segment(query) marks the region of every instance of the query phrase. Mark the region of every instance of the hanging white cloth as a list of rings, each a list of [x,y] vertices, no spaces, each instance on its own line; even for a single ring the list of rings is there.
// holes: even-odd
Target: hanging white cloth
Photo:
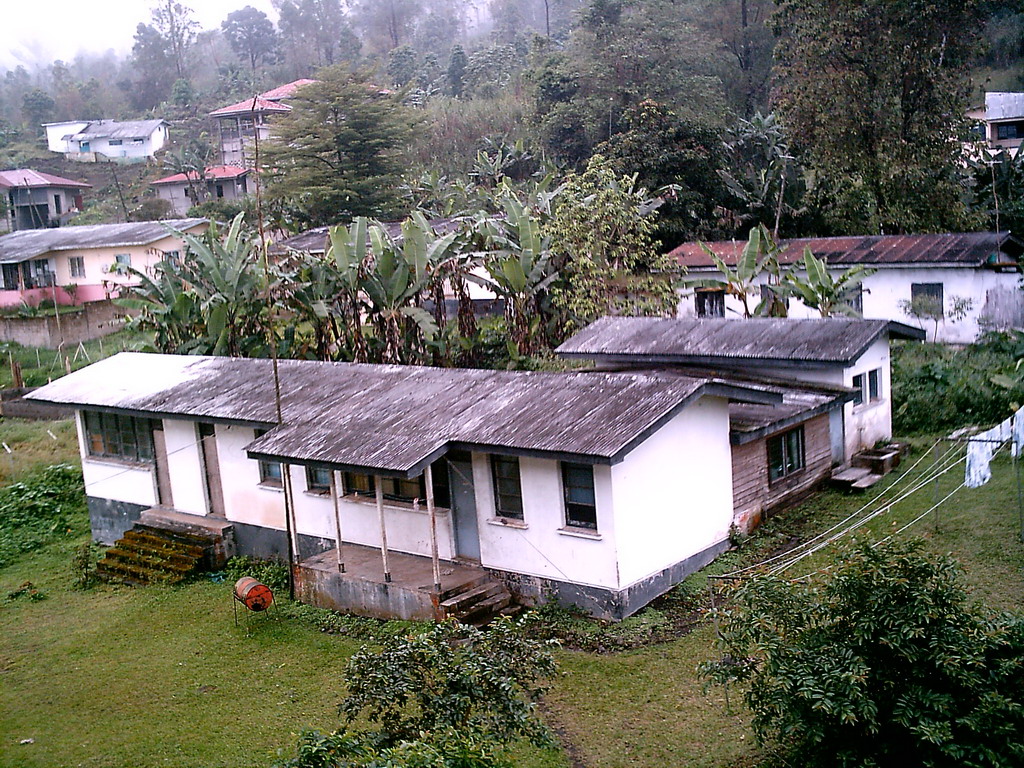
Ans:
[[[1013,421],[1013,428],[1012,433],[1013,439],[1012,454],[1014,458],[1019,457],[1024,446],[1024,406],[1014,414]]]
[[[991,478],[991,471],[990,464],[997,444],[984,441],[986,432],[969,440],[967,448],[965,475],[965,485],[970,488],[977,488],[987,483]]]

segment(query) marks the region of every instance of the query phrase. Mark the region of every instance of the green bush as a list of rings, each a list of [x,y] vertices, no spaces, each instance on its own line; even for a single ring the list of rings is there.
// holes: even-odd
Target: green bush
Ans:
[[[23,480],[0,489],[0,567],[5,566],[20,554],[31,551],[55,539],[76,535],[82,531],[85,521],[84,488],[80,470],[69,465],[59,464],[36,471]]]
[[[1024,358],[1024,335],[1017,333],[988,334],[980,343],[962,348],[954,348],[936,344],[899,343],[893,345],[892,376],[893,430],[896,435],[930,434],[949,431],[964,426],[994,424],[1008,417],[1024,400],[1024,383],[1017,368],[1017,360]]]
[[[287,590],[288,584],[288,565],[276,560],[264,560],[247,556],[238,556],[230,559],[226,565],[225,575],[232,583],[243,577],[252,577],[276,592]]]

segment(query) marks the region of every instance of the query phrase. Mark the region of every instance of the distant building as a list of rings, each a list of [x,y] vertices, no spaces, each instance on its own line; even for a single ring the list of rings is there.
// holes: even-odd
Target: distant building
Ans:
[[[73,121],[44,124],[49,151],[63,154],[68,159],[80,162],[114,161],[127,162],[140,162],[152,157],[167,143],[169,122],[159,119],[154,120],[128,121],[101,120],[97,121]]]
[[[1012,155],[1016,153],[1024,137],[1024,92],[987,92],[985,96],[985,104],[968,111],[967,116],[977,122],[978,137],[985,142],[991,151],[1008,150]]]
[[[61,226],[82,209],[82,190],[92,187],[87,183],[75,181],[50,174],[27,169],[0,171],[0,188],[7,199],[7,230],[42,229]]]
[[[168,229],[199,235],[209,226],[207,219],[195,218],[121,224],[72,226],[55,229],[18,231],[0,237],[0,306],[15,306],[23,302],[34,305],[43,299],[51,299],[63,305],[103,300],[117,294],[121,289],[138,281],[125,268],[147,271],[164,258],[176,258],[184,249],[182,239]]]
[[[179,173],[161,178],[150,183],[156,190],[158,197],[167,201],[171,204],[173,215],[185,216],[191,207],[207,200],[220,199],[234,201],[245,197],[249,191],[248,182],[249,170],[235,166],[214,166],[206,168],[203,180],[196,179],[196,174]]]
[[[300,87],[316,82],[310,79],[299,79],[266,92],[211,112],[210,116],[216,119],[219,127],[222,163],[226,166],[238,166],[251,169],[255,167],[254,143],[256,139],[263,142],[269,138],[269,124],[273,115],[287,114],[292,108],[287,102]]]

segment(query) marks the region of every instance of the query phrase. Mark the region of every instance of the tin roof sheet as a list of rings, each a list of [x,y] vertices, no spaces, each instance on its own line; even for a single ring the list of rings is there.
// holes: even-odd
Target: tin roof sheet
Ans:
[[[612,464],[689,402],[705,393],[760,402],[779,402],[779,396],[767,389],[672,373],[518,372],[280,360],[283,423],[277,427],[272,366],[269,360],[122,353],[62,378],[31,394],[32,399],[68,405],[266,426],[271,430],[248,447],[251,455],[327,466],[368,468],[386,474],[413,476],[450,446],[484,446],[498,452],[572,455]]]
[[[33,188],[50,187],[73,188],[92,188],[90,184],[69,179],[51,174],[30,169],[14,169],[16,170],[0,171],[0,188],[24,187]]]
[[[727,365],[731,361],[760,361],[786,364],[801,363],[847,365],[861,355],[869,345],[886,332],[894,337],[924,340],[924,331],[891,321],[844,318],[810,319],[772,318],[756,319],[689,318],[683,319],[620,317],[606,317],[595,321],[561,345],[555,352],[564,357]]]
[[[101,139],[126,139],[147,138],[159,127],[168,123],[160,118],[155,120],[131,121],[119,121],[109,120],[93,121],[80,131],[64,138],[71,138],[77,141]]]
[[[227,165],[215,166],[207,167],[205,172],[206,179],[232,179],[248,174],[249,170],[240,167]],[[151,185],[186,183],[191,179],[195,179],[197,175],[193,172],[179,173],[164,177],[151,182]]]
[[[994,258],[1001,263],[1016,263],[1024,249],[1021,243],[1008,232],[983,232],[977,233],[809,238],[786,240],[781,243],[780,264],[790,264],[802,260],[805,248],[809,248],[816,257],[836,266],[862,265],[871,267],[947,265],[971,267],[982,266]],[[691,269],[714,268],[714,262],[698,242],[688,242],[677,247],[669,254],[681,265]],[[746,243],[736,240],[707,243],[714,253],[730,265],[735,265]]]
[[[0,263],[17,263],[38,257],[49,252],[110,247],[147,245],[170,235],[167,226],[183,232],[208,222],[203,218],[186,218],[161,221],[120,224],[73,226],[49,229],[16,231],[0,237]]]

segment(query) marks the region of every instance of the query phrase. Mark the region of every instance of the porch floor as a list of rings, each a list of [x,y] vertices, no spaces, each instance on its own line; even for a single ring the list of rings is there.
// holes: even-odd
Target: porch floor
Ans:
[[[381,584],[385,583],[381,549],[346,543],[343,547],[345,573],[338,573],[337,550],[333,548],[300,562],[298,567],[339,576],[346,579],[361,580]],[[420,590],[431,594],[434,588],[431,558],[421,556],[389,551],[389,566],[391,574],[391,585],[399,588]],[[441,592],[446,592],[485,576],[487,572],[479,566],[440,560]]]

